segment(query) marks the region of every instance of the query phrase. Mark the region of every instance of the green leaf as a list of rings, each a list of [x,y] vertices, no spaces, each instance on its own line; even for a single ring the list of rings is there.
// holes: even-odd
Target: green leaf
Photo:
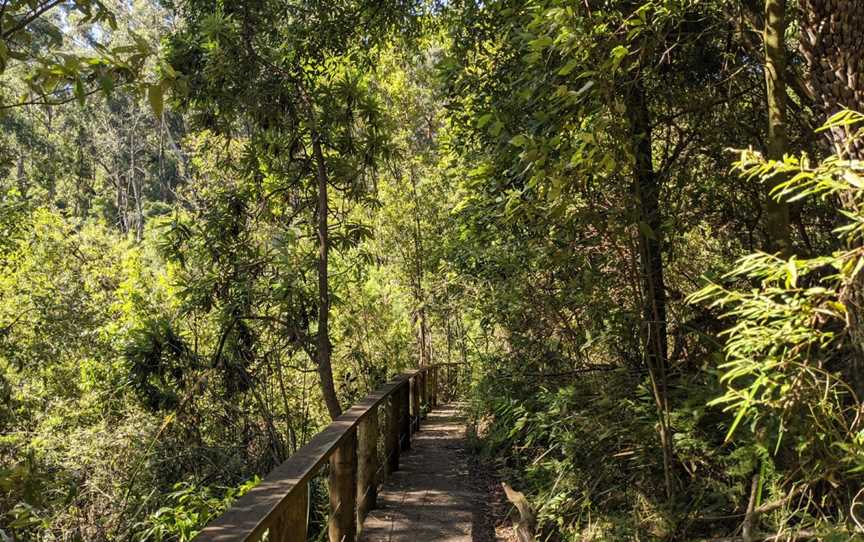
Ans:
[[[111,76],[106,73],[103,73],[98,76],[98,82],[103,92],[107,95],[111,94],[114,88],[114,80]]]
[[[148,86],[148,99],[152,110],[157,118],[161,119],[162,117],[164,101],[164,90],[161,84],[152,84]]]
[[[8,49],[4,40],[0,39],[0,72],[4,71],[8,61],[9,53]]]
[[[786,288],[793,288],[797,287],[798,273],[797,265],[794,257],[787,262],[786,267],[787,278],[786,279]]]
[[[524,135],[520,134],[515,136],[510,140],[510,144],[518,147],[522,147],[526,145],[530,140]]]
[[[640,221],[637,225],[640,232],[643,236],[649,239],[656,240],[657,238],[655,233],[653,229],[644,221]]]
[[[535,52],[527,54],[523,57],[523,61],[527,64],[532,65],[539,63],[542,57],[540,53]]]
[[[612,59],[613,69],[617,69],[623,60],[629,53],[628,49],[625,47],[620,45],[613,48],[610,54]]]
[[[81,79],[76,77],[74,85],[74,93],[75,97],[79,103],[79,104],[83,106],[85,102],[86,96],[83,83]]]
[[[749,402],[745,402],[739,409],[737,414],[725,438],[725,442],[730,442],[733,435],[738,426],[742,420],[747,411],[749,407]]]
[[[573,59],[558,71],[558,75],[565,76],[570,74],[579,64],[577,60]]]
[[[529,42],[529,48],[536,50],[541,50],[550,46],[554,43],[552,38],[548,36],[542,36]]]

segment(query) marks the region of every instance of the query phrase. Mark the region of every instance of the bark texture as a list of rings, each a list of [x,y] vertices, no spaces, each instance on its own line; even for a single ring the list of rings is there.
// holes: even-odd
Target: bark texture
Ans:
[[[672,448],[666,380],[668,363],[667,304],[662,251],[662,220],[660,212],[660,181],[653,164],[651,118],[645,90],[642,80],[637,78],[627,90],[625,95],[626,111],[634,153],[633,192],[639,224],[639,245],[642,286],[643,318],[643,341],[645,345],[646,359],[658,412],[660,438],[664,456],[664,469],[667,497],[672,498],[674,491],[672,477]]]
[[[864,0],[801,0],[800,5],[802,13],[800,42],[802,53],[808,63],[808,87],[826,118],[844,109],[864,111],[864,32]],[[847,375],[860,400],[864,395],[864,274],[859,273],[857,277],[843,289],[842,300],[847,307],[848,329],[852,352]],[[842,158],[858,160],[864,158],[864,141],[853,138],[849,128],[839,127],[829,131],[829,140],[835,151]],[[851,198],[845,198],[841,204],[854,213],[860,211],[858,202]]]
[[[786,69],[786,53],[784,40],[786,28],[786,0],[765,0],[765,25],[763,35],[765,58],[766,97],[768,112],[768,158],[781,160],[787,151],[786,112],[787,100],[784,76]],[[771,252],[777,251],[788,255],[791,251],[790,228],[790,216],[788,203],[776,201],[769,193],[767,204],[767,225],[768,237],[767,250]]]
[[[328,215],[329,210],[328,201],[328,178],[325,160],[318,134],[313,134],[313,152],[317,169],[318,195],[317,224],[319,244],[318,279],[319,301],[318,310],[317,347],[317,364],[322,392],[330,416],[334,419],[340,415],[342,411],[336,394],[332,376],[331,347],[329,336],[329,314],[330,308],[328,262],[329,248]]]
[[[800,43],[802,53],[808,64],[808,88],[827,117],[845,108],[860,111],[864,110],[864,43],[864,3],[860,0],[800,0],[802,14]],[[831,131],[830,137],[836,152],[844,157],[861,158],[864,147],[860,142],[851,144],[847,130],[839,128]]]

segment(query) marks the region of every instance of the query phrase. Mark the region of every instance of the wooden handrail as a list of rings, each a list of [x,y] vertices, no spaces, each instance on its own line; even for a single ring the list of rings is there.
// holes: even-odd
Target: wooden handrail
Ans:
[[[267,531],[269,542],[305,542],[307,530],[308,484],[326,461],[330,462],[330,488],[331,518],[328,528],[330,541],[354,542],[358,529],[369,509],[374,506],[374,494],[380,481],[374,473],[381,469],[389,473],[398,469],[399,454],[410,447],[411,435],[418,430],[423,409],[430,409],[436,406],[441,389],[438,372],[439,367],[446,367],[449,382],[452,364],[436,364],[400,375],[380,387],[337,418],[285,461],[269,473],[262,481],[234,503],[226,512],[206,526],[194,539],[198,542],[258,542]],[[385,404],[386,423],[384,427],[385,458],[383,462],[378,459],[379,407]],[[363,424],[363,437],[358,442],[357,429]],[[361,464],[360,489],[358,493],[358,464]]]

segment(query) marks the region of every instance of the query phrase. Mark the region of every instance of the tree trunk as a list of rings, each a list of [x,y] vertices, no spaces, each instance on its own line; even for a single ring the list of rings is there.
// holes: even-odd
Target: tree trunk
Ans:
[[[859,0],[800,0],[802,15],[800,40],[802,53],[808,63],[808,88],[827,117],[847,108],[859,111],[864,110],[864,42],[861,38],[861,31],[864,26],[864,3]],[[844,157],[860,159],[864,156],[864,146],[863,142],[852,143],[845,128],[832,129],[829,136],[836,153]]]
[[[312,137],[313,152],[317,170],[318,194],[317,224],[319,244],[318,280],[319,297],[317,339],[317,365],[322,393],[329,413],[332,419],[338,417],[342,411],[334,388],[331,360],[331,347],[329,337],[329,303],[328,257],[329,249],[328,220],[328,176],[318,133],[313,132]]]
[[[136,170],[136,152],[137,154],[135,135],[136,127],[134,124],[129,136],[129,151],[130,155],[129,166],[129,176],[128,183],[134,199],[136,220],[135,221],[136,242],[141,242],[143,231],[143,221],[141,201],[141,196],[137,179]]]
[[[127,190],[124,189],[122,173],[118,173],[116,177],[116,186],[117,190],[116,195],[116,204],[120,229],[123,234],[128,234],[129,229],[128,212],[128,197]]]
[[[639,224],[639,244],[643,298],[643,340],[645,347],[646,361],[658,412],[659,431],[664,457],[664,469],[667,497],[672,498],[673,492],[671,468],[672,454],[672,444],[668,416],[669,411],[666,391],[667,347],[666,298],[662,252],[662,223],[659,207],[660,182],[653,166],[652,139],[650,114],[643,82],[637,78],[626,91],[625,99],[626,113],[631,135],[634,156],[633,191]]]
[[[650,118],[644,88],[638,80],[629,91],[627,97],[627,116],[631,132],[635,162],[633,176],[633,192],[639,219],[642,287],[644,294],[643,319],[647,323],[645,336],[647,355],[652,365],[665,370],[667,357],[666,295],[664,279],[664,267],[661,249],[662,223],[659,210],[659,198],[660,184],[653,166],[652,141]]]
[[[784,75],[786,68],[786,56],[784,40],[786,27],[786,0],[765,0],[765,22],[763,36],[765,52],[765,72],[768,115],[768,158],[782,160],[787,150],[786,117],[787,96]],[[768,239],[765,248],[770,252],[780,252],[787,256],[791,251],[789,207],[787,203],[777,201],[769,192],[767,203],[767,227]]]
[[[417,306],[419,327],[418,333],[419,351],[419,366],[423,367],[427,366],[429,362],[428,341],[428,334],[426,318],[425,304],[423,292],[423,269],[422,260],[423,250],[421,225],[420,220],[420,206],[416,180],[413,169],[410,175],[414,202],[415,224],[415,231],[413,232],[415,252],[415,302]]]
[[[800,42],[802,53],[808,64],[808,89],[813,95],[826,118],[846,108],[864,112],[864,42],[861,38],[861,30],[864,26],[864,3],[859,0],[801,0],[800,5],[802,13]],[[858,273],[851,283],[844,287],[841,298],[847,309],[849,317],[848,330],[853,353],[850,364],[848,377],[860,400],[864,395],[864,274]],[[864,156],[864,141],[854,141],[846,127],[838,127],[828,132],[829,141],[838,155],[843,158],[861,160]],[[855,201],[850,198],[844,198],[842,203],[849,211],[860,212]]]
[[[26,199],[28,195],[28,191],[29,185],[25,170],[24,157],[24,152],[20,152],[18,156],[17,163],[16,181],[17,183],[21,198]]]

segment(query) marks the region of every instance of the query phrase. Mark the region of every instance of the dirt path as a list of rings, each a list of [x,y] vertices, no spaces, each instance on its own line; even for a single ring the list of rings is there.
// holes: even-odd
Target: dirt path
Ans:
[[[372,511],[365,521],[360,542],[493,542],[495,538],[487,513],[487,489],[474,480],[469,469],[469,454],[466,448],[465,426],[456,406],[448,405],[430,413],[413,441],[411,450],[400,457],[400,468],[384,485],[378,497],[378,508]]]

